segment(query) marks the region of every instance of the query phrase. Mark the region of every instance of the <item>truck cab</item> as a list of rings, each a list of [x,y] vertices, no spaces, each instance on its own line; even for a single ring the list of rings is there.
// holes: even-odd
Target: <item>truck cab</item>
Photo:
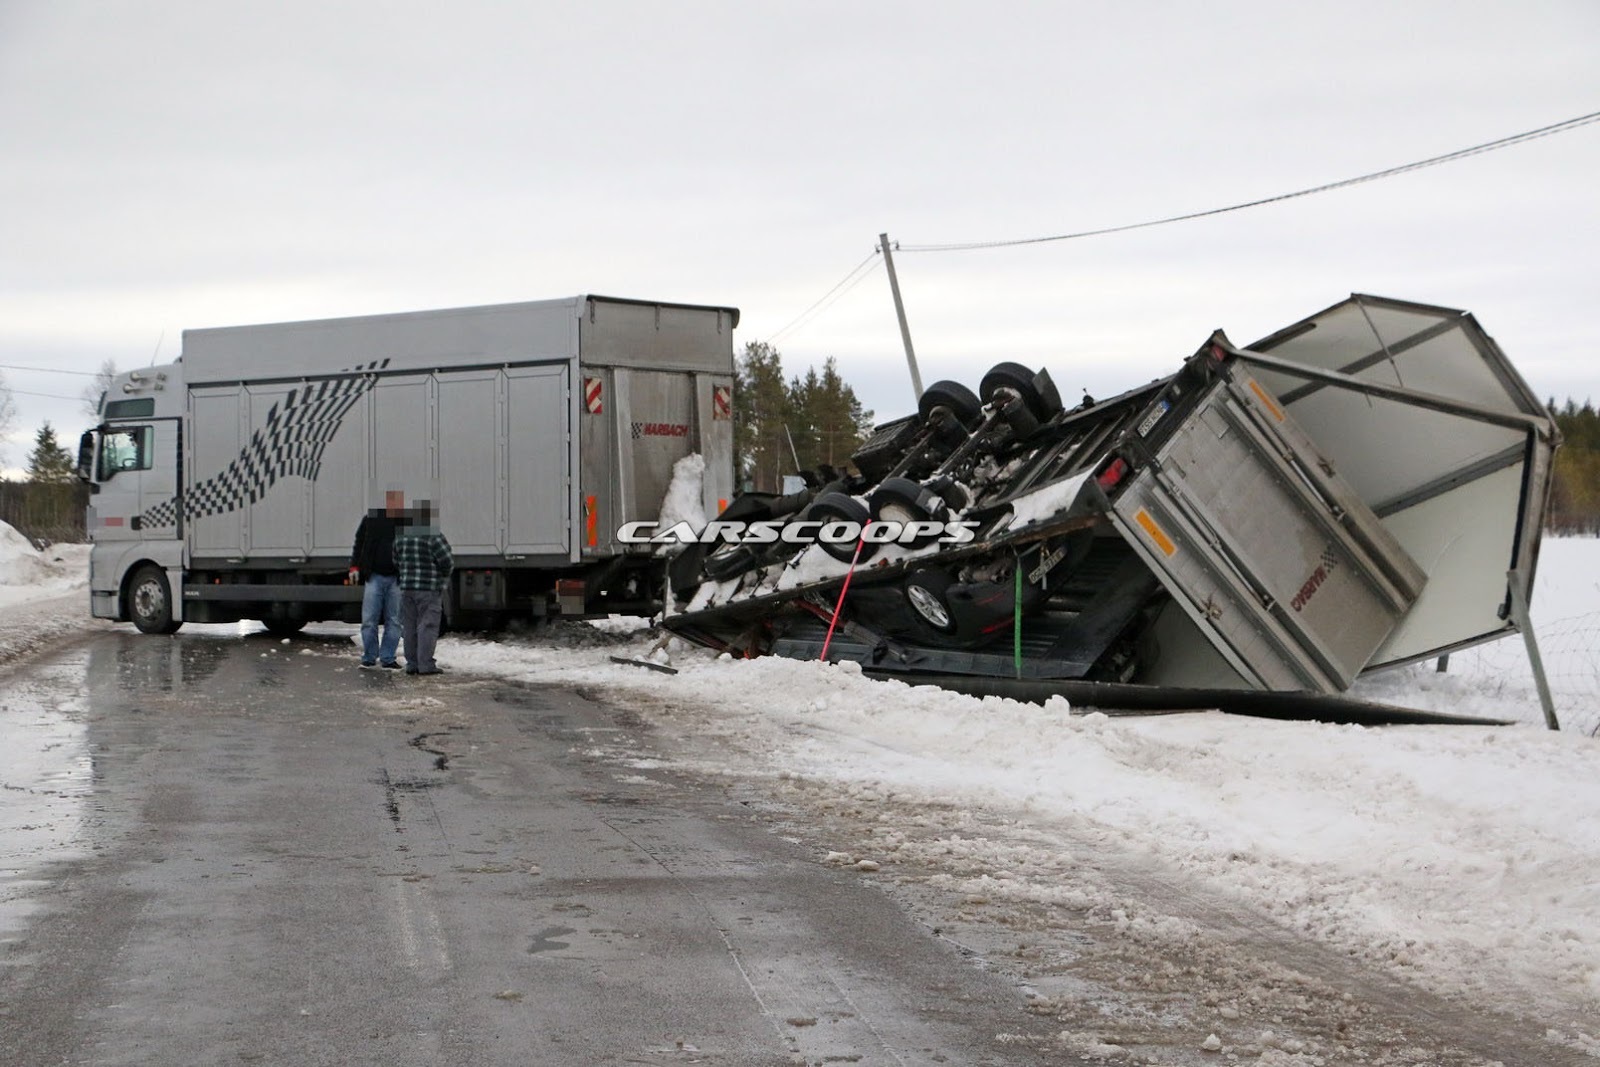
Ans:
[[[90,558],[91,611],[94,617],[133,622],[153,632],[171,632],[182,618],[172,594],[181,587],[183,552],[176,499],[179,493],[181,428],[185,397],[179,363],[120,374],[100,401],[98,426],[81,435],[76,473],[91,487],[85,527],[93,545]]]

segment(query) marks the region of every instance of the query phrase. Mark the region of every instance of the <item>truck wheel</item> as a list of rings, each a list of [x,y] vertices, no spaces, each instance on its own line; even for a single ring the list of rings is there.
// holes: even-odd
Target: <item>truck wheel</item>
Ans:
[[[918,621],[940,634],[950,634],[955,632],[957,624],[948,602],[947,591],[954,582],[948,573],[935,569],[924,569],[916,572],[906,579],[903,586],[907,601]]]
[[[745,573],[755,567],[758,561],[755,553],[751,546],[738,543],[722,543],[713,548],[705,557],[703,569],[706,578],[715,581],[724,581]]]
[[[129,585],[128,594],[129,614],[137,629],[145,634],[171,634],[181,626],[181,621],[174,620],[173,615],[170,587],[163,570],[153,565],[146,565],[137,571]]]
[[[924,391],[918,401],[919,413],[924,420],[928,419],[936,407],[945,407],[970,430],[982,420],[982,402],[965,386],[955,381],[943,380],[934,383]]]
[[[266,631],[274,636],[285,637],[298,633],[306,626],[306,620],[278,618],[260,620]]]
[[[940,497],[911,479],[897,477],[887,479],[874,490],[869,498],[872,513],[877,519],[905,524],[930,520],[942,521],[948,517],[948,509]],[[937,538],[939,534],[929,534],[909,543],[909,547],[922,547]]]
[[[844,522],[855,523],[862,531],[871,520],[871,514],[861,503],[843,492],[830,492],[824,494],[810,506],[805,518],[823,523]],[[876,554],[879,546],[872,542],[861,542],[857,553],[857,540],[843,543],[820,542],[823,551],[836,560],[847,563],[856,560],[863,563]]]
[[[980,393],[983,403],[989,404],[999,390],[1004,389],[1016,393],[1040,421],[1047,421],[1062,410],[1059,394],[1046,374],[1036,374],[1025,366],[1014,362],[1004,362],[993,366],[980,382]]]

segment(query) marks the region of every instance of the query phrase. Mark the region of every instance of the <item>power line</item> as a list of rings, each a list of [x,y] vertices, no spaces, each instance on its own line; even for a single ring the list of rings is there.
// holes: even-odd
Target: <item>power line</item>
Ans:
[[[820,298],[768,338],[769,344],[811,318],[843,296],[870,273],[869,264],[875,268],[879,250],[875,248]]]
[[[90,377],[98,377],[98,372],[88,372],[72,370],[21,365],[0,364],[0,369],[85,376]]]
[[[8,388],[6,391],[14,395],[27,396],[31,397],[75,401],[79,401],[83,399],[82,397],[72,397],[55,394],[33,392]]]
[[[1222,214],[1374,181],[1462,159],[1572,130],[1600,120],[1600,112],[1595,112],[1551,125],[1422,160],[1355,177],[1296,191],[1228,206],[1130,224],[1078,232],[1030,238],[978,242],[920,245],[897,245],[897,250],[908,252],[940,252],[973,250],[1052,242],[1129,231]]]

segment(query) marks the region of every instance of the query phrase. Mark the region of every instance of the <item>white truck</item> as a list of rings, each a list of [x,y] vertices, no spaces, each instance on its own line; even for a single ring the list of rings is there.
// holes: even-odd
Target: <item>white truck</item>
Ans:
[[[448,622],[485,625],[505,618],[652,611],[664,589],[663,561],[650,547],[620,543],[614,534],[625,522],[656,519],[679,461],[696,452],[705,459],[700,504],[713,515],[733,496],[733,335],[738,309],[584,295],[556,300],[314,321],[186,331],[177,362],[122,374],[101,401],[100,422],[81,439],[77,468],[92,489],[87,524],[92,541],[90,585],[93,616],[133,623],[145,633],[170,633],[186,621],[211,623],[258,619],[273,633],[293,633],[312,620],[358,621],[361,590],[345,582],[353,537],[361,516],[393,490],[433,503],[458,565],[445,601]]]

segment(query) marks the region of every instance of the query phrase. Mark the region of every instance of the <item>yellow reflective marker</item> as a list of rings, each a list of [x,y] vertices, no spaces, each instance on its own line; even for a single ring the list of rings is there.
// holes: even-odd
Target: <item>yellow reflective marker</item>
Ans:
[[[1135,520],[1140,525],[1155,544],[1169,557],[1175,554],[1177,547],[1170,537],[1166,534],[1146,510],[1141,508],[1135,513]]]
[[[1285,415],[1281,408],[1271,396],[1261,387],[1257,381],[1252,378],[1249,381],[1249,386],[1277,421],[1284,421]]]

